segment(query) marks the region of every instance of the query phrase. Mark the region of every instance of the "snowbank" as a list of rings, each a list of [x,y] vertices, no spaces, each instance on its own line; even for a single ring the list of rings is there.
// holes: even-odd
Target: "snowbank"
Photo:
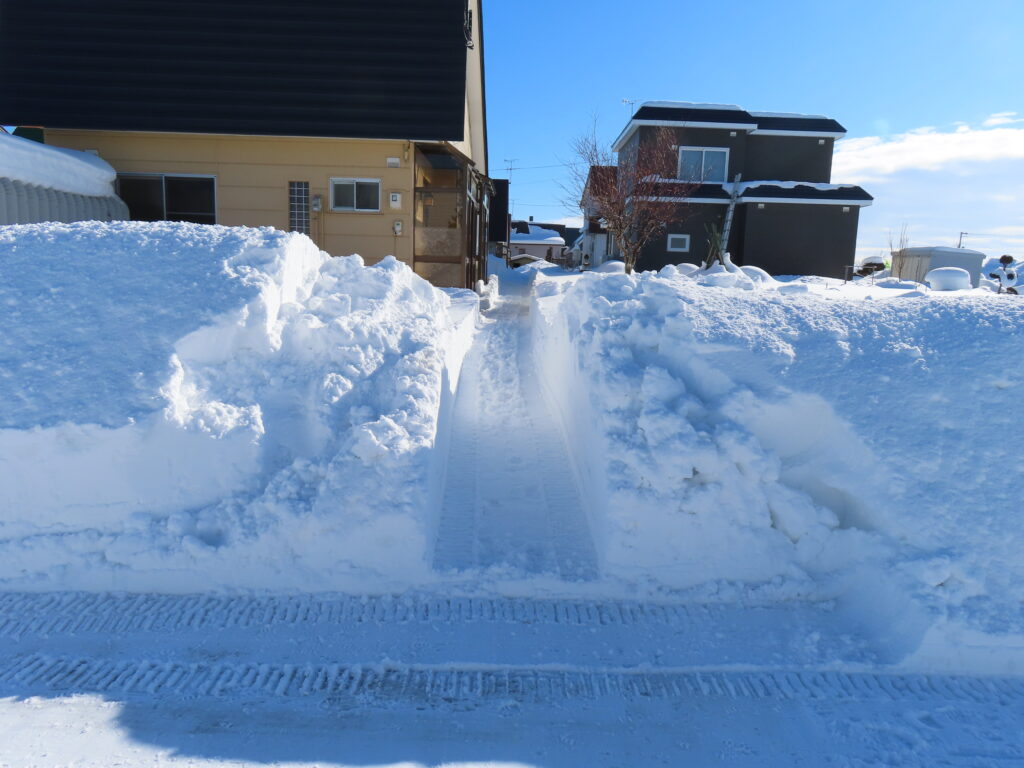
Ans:
[[[1008,352],[1024,332],[1024,302],[982,291],[949,294],[802,282],[803,293],[715,287],[667,270],[663,275],[586,275],[535,289],[537,356],[551,395],[565,409],[567,439],[583,452],[577,468],[596,519],[608,574],[718,593],[737,581],[759,583],[779,594],[822,593],[861,580],[862,620],[885,632],[902,623],[922,634],[930,611],[986,632],[1024,634],[1019,606],[1024,594],[1024,536],[1018,523],[1024,433],[1016,427],[1016,406],[1024,386],[1024,356]]]
[[[88,153],[46,145],[30,140],[0,132],[0,177],[70,193],[91,196],[106,196],[114,194],[115,170],[99,157]]]
[[[366,269],[358,257],[331,259],[304,236],[275,231],[168,223],[90,223],[0,228],[0,304],[7,314],[0,350],[4,373],[0,381],[0,582],[8,587],[188,590],[217,588],[342,589],[350,578],[415,584],[426,572],[425,550],[436,470],[431,461],[439,410],[466,343],[452,344],[476,309],[467,305],[453,318],[451,300],[392,258]]]

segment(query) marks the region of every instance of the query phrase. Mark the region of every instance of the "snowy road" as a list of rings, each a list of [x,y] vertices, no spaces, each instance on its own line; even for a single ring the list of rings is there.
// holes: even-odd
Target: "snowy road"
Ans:
[[[0,765],[210,765],[233,760],[243,764],[620,766],[693,764],[739,766],[830,765],[1024,765],[1024,680],[900,674],[886,669],[868,639],[828,633],[827,628],[841,625],[829,606],[790,605],[771,608],[434,596],[281,598],[7,594],[0,597],[0,720],[4,726]]]
[[[551,573],[571,582],[594,578],[598,572],[595,549],[558,421],[548,412],[540,392],[529,349],[528,305],[525,295],[512,293],[482,318],[483,324],[462,371],[454,409],[451,442],[439,530],[434,555],[434,567],[443,571],[506,566],[531,574]]]

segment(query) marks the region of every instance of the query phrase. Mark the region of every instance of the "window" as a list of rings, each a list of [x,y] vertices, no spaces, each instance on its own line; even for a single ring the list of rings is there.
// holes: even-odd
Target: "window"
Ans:
[[[128,206],[131,219],[139,221],[183,221],[204,224],[216,224],[216,201],[215,178],[211,176],[194,176],[159,174],[119,174],[117,180],[117,193]]]
[[[289,231],[310,235],[310,205],[309,182],[289,182]]]
[[[667,242],[667,250],[670,252],[689,252],[690,248],[690,236],[685,234],[669,234]]]
[[[331,178],[331,207],[333,211],[380,212],[381,181],[378,179]]]
[[[679,147],[679,178],[686,181],[706,183],[725,183],[728,165],[728,148]]]

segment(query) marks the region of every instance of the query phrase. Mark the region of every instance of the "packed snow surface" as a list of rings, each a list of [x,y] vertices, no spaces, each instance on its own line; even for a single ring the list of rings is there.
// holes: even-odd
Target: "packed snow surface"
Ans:
[[[453,301],[392,258],[367,269],[358,257],[331,259],[304,236],[276,231],[169,223],[88,223],[0,227],[0,304],[4,309],[4,332],[0,339],[0,516],[1,582],[10,586],[183,590],[238,587],[340,589],[349,571],[414,582],[425,577],[429,497],[439,482],[431,459],[447,370],[459,364]]]
[[[108,196],[114,193],[115,170],[99,157],[90,153],[56,147],[0,132],[0,177],[70,193],[91,196]]]

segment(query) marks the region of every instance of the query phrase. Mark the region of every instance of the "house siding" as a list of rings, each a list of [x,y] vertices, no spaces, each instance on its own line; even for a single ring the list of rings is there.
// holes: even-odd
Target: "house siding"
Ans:
[[[773,180],[802,181],[826,183],[830,182],[834,144],[833,138],[823,138],[824,144],[818,145],[819,138],[810,137],[763,136],[752,134],[747,139],[745,166],[741,172],[745,180]]]
[[[758,266],[774,275],[811,274],[839,278],[844,277],[845,267],[851,263],[856,248],[859,208],[851,205],[845,214],[841,205],[812,205],[768,203],[760,210],[756,204],[743,204],[742,264]]]
[[[656,271],[669,264],[689,263],[700,264],[707,258],[709,250],[707,227],[714,224],[721,228],[727,208],[726,205],[695,204],[685,207],[683,222],[670,226],[668,230],[647,244],[637,261],[636,271]],[[667,250],[668,234],[688,234],[690,238],[690,249],[689,253],[671,252]]]
[[[730,130],[693,128],[672,128],[677,146],[721,147],[729,149],[729,160],[727,181],[732,181],[737,173],[743,173],[746,161],[746,133],[738,129],[736,137],[730,137]],[[641,150],[653,140],[656,128],[644,125],[637,133],[641,136]],[[678,174],[678,165],[666,169],[665,175],[669,178],[676,178]],[[674,161],[678,164],[678,155]]]
[[[198,174],[216,176],[217,224],[288,229],[288,182],[309,181],[311,195],[322,195],[323,206],[321,214],[312,213],[311,238],[324,250],[336,256],[358,253],[370,264],[390,254],[411,265],[413,261],[413,154],[410,142],[311,138],[258,137],[179,134],[47,130],[47,144],[81,150],[93,149],[120,173]],[[380,213],[330,212],[330,177],[381,178],[381,209]],[[391,209],[387,200],[390,192],[402,193],[401,209]],[[399,157],[400,168],[387,168],[387,157]],[[402,221],[402,236],[394,236],[392,226],[396,220]]]

